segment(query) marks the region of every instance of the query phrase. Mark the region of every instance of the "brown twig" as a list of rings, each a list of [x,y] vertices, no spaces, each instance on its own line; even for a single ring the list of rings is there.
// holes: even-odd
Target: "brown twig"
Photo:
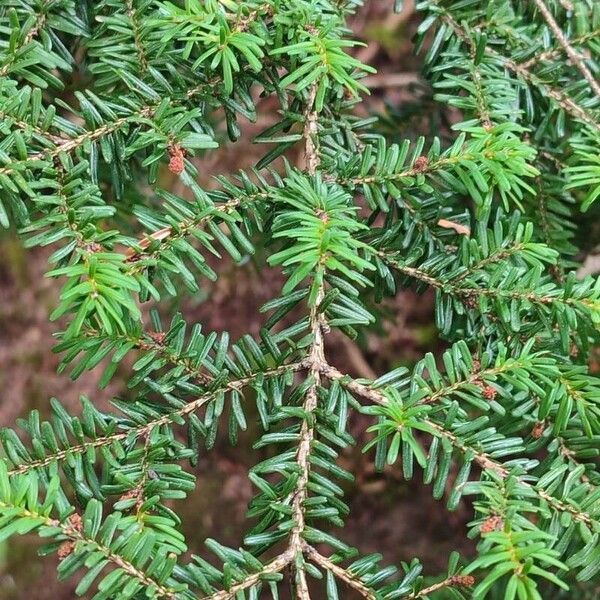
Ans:
[[[290,564],[294,557],[294,553],[290,547],[274,559],[257,572],[250,575],[242,581],[233,585],[228,590],[223,590],[202,598],[201,600],[229,600],[236,597],[239,593],[259,583],[264,576],[268,574],[278,573]]]
[[[169,226],[164,227],[138,240],[137,244],[127,249],[125,253],[126,262],[130,263],[134,263],[146,257],[146,251],[154,241],[158,241],[164,244],[184,236],[190,231],[201,227],[215,217],[219,212],[228,213],[232,211],[241,204],[241,200],[236,198],[215,207],[214,212],[199,218],[191,218],[178,224],[176,228]],[[253,200],[259,197],[264,197],[265,194],[260,193],[250,197],[244,198]],[[149,256],[157,252],[148,253]]]
[[[571,45],[563,32],[558,25],[552,14],[543,0],[534,0],[537,7],[546,22],[563,48],[568,56],[576,67],[582,74],[598,98],[600,98],[600,86],[591,73],[580,55]]]
[[[318,88],[318,83],[314,82],[310,89],[304,114],[305,120],[303,135],[305,142],[305,156],[306,170],[310,175],[314,175],[320,163],[320,158],[318,152],[318,118],[316,110],[314,108],[314,104]]]
[[[333,562],[328,558],[319,553],[315,548],[305,543],[303,548],[308,557],[316,564],[331,572],[332,574],[358,593],[364,598],[368,600],[377,600],[378,596],[355,575],[343,568]]]
[[[300,471],[292,503],[292,513],[295,523],[291,533],[289,546],[294,554],[302,549],[303,543],[302,537],[306,525],[305,521],[304,504],[306,500],[310,470],[310,453],[314,435],[313,415],[318,403],[318,389],[320,385],[321,369],[325,362],[322,323],[318,307],[324,296],[324,289],[322,284],[318,291],[313,305],[310,310],[309,322],[313,340],[310,347],[307,363],[312,383],[306,393],[303,408],[305,414],[300,433],[300,440],[296,455],[296,462]],[[314,83],[311,87],[305,111],[305,121],[304,132],[306,169],[309,174],[314,175],[320,163],[317,147],[317,137],[318,133],[317,114],[314,105],[318,85]],[[310,596],[304,568],[300,566],[295,569],[296,577],[295,588],[297,600],[310,600]]]
[[[566,298],[556,295],[544,295],[533,292],[523,291],[515,291],[486,287],[463,287],[456,285],[455,280],[445,281],[436,278],[420,269],[399,264],[385,252],[379,252],[380,256],[395,269],[409,276],[419,280],[441,290],[445,293],[458,296],[469,300],[480,296],[496,298],[500,297],[529,302],[533,304],[542,305],[562,304],[574,307],[582,306],[591,311],[600,311],[600,300],[583,298]]]
[[[422,589],[418,592],[407,597],[412,600],[413,599],[423,598],[435,592],[448,587],[471,587],[475,582],[474,576],[469,575],[453,575],[442,581]]]
[[[313,381],[305,396],[303,410],[306,415],[301,427],[300,440],[296,456],[296,462],[300,470],[300,475],[297,482],[292,504],[292,514],[295,521],[295,525],[290,536],[290,548],[295,552],[302,548],[302,536],[306,525],[305,521],[304,506],[307,496],[307,492],[310,470],[310,453],[314,435],[313,415],[318,403],[318,389],[320,385],[321,369],[325,365],[323,335],[318,307],[323,298],[324,294],[322,287],[317,294],[316,302],[311,309],[310,323],[313,339],[307,364],[309,365],[309,374]],[[309,600],[308,586],[304,569],[297,569],[296,593],[298,600]]]
[[[525,68],[530,68],[538,63],[547,61],[559,57],[562,52],[564,52],[564,48],[562,46],[559,48],[554,48],[533,56],[528,60],[519,64]],[[581,44],[589,40],[597,39],[600,34],[600,29],[594,29],[581,36],[571,39],[571,45],[577,44]]]

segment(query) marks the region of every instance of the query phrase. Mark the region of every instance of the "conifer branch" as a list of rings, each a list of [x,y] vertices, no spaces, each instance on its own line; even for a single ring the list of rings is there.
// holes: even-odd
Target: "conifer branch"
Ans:
[[[574,117],[586,123],[597,131],[600,131],[600,124],[596,115],[585,109],[566,94],[546,84],[542,81],[534,74],[524,67],[507,58],[502,57],[507,68],[517,74],[526,82],[539,87],[551,98],[556,102],[556,104]],[[500,56],[497,52],[491,51],[491,55]]]
[[[131,24],[134,39],[134,43],[136,48],[141,74],[145,72],[148,66],[148,61],[142,41],[139,27],[137,11],[135,7],[135,0],[126,0],[126,4],[127,14]]]
[[[178,240],[192,234],[213,219],[220,213],[230,214],[238,207],[268,198],[268,192],[258,192],[245,195],[239,198],[235,198],[214,207],[214,212],[206,215],[203,210],[197,218],[192,218],[178,223],[177,227],[168,226],[154,232],[140,239],[135,246],[129,247],[125,253],[127,263],[135,263],[157,257],[166,249],[170,247]],[[159,246],[151,250],[147,249],[156,241],[160,242]],[[133,266],[131,271],[136,272],[140,268]]]
[[[61,153],[69,154],[82,147],[85,143],[101,139],[127,125],[134,123],[140,118],[148,118],[152,116],[153,108],[148,106],[144,107],[133,115],[117,119],[113,122],[99,127],[92,131],[87,131],[72,139],[62,141],[54,147],[28,156],[25,160],[11,161],[0,169],[0,174],[9,174],[15,171],[20,167],[29,168],[33,168],[39,166],[46,161],[51,161],[58,157]]]
[[[377,600],[378,597],[374,591],[363,583],[360,579],[347,570],[341,567],[320,553],[312,546],[305,544],[303,549],[307,555],[314,563],[331,572],[337,578],[344,583],[350,588],[356,591],[360,596],[369,600]]]
[[[497,51],[486,45],[485,50],[486,54],[497,58],[501,60],[506,68],[518,75],[526,82],[539,87],[561,107],[567,112],[576,118],[583,121],[600,132],[600,124],[595,116],[578,104],[564,93],[546,84],[524,66],[504,56]],[[476,52],[470,39],[464,30],[449,13],[444,12],[442,18],[454,31],[457,36],[465,43],[470,46],[472,52]]]
[[[586,80],[597,97],[600,98],[600,86],[591,73],[580,54],[573,48],[559,26],[543,0],[534,0],[535,4],[567,55]]]
[[[531,291],[521,291],[482,287],[463,287],[450,281],[443,281],[419,269],[400,264],[392,258],[383,253],[379,254],[395,269],[402,273],[449,294],[459,296],[467,299],[482,296],[494,298],[500,297],[529,302],[533,304],[543,305],[562,304],[574,307],[582,307],[596,314],[600,309],[600,301],[594,298],[566,298],[553,294],[541,294]]]
[[[163,415],[138,426],[130,427],[118,432],[69,447],[41,459],[21,464],[9,470],[9,475],[17,475],[26,473],[32,470],[47,467],[56,462],[64,461],[74,454],[82,454],[92,449],[98,448],[127,440],[133,440],[147,436],[156,428],[166,425],[176,424],[180,418],[193,413],[212,400],[219,394],[229,390],[238,391],[254,381],[257,375],[255,374],[241,378],[232,380],[221,386],[204,394],[196,399],[187,403],[181,408]],[[262,376],[266,378],[279,376],[289,370],[294,371],[304,367],[303,363],[293,363],[262,372]]]
[[[472,153],[467,151],[450,157],[442,157],[437,160],[429,162],[425,164],[418,163],[407,169],[397,173],[391,173],[351,177],[347,179],[337,179],[338,183],[345,185],[382,184],[390,181],[394,182],[413,178],[420,175],[433,174],[447,167],[469,162],[475,158]]]
[[[469,452],[473,454],[474,460],[482,469],[491,471],[505,479],[510,475],[510,469],[474,448],[465,444],[454,434],[443,426],[425,417],[422,421],[440,436],[444,437],[456,448],[464,453]],[[337,380],[350,391],[376,404],[383,406],[388,405],[388,400],[383,393],[344,375],[334,367],[327,365],[321,371],[324,376],[333,381]],[[569,503],[557,499],[544,490],[539,488],[518,476],[519,483],[526,488],[533,490],[537,495],[551,507],[557,511],[570,513],[575,519],[591,525],[598,522],[588,513],[580,510]]]
[[[566,51],[562,43],[559,48],[551,49],[533,56],[523,63],[519,63],[523,68],[528,69],[540,63],[558,58]],[[600,34],[600,29],[594,29],[584,34],[571,39],[569,44],[572,46],[576,46],[597,38]]]
[[[9,74],[15,61],[19,51],[20,50],[28,45],[36,38],[46,22],[47,16],[46,11],[42,10],[36,14],[35,22],[27,34],[23,37],[22,42],[16,45],[9,59],[0,69],[0,77],[4,77]],[[44,9],[49,0],[44,0],[43,4]]]
[[[518,243],[506,248],[499,248],[486,257],[479,260],[471,265],[456,277],[453,281],[460,281],[466,278],[489,265],[504,261],[506,259],[516,255],[516,256],[525,249],[525,244]]]
[[[27,509],[21,506],[4,501],[0,501],[0,510],[9,510],[13,518],[16,514],[25,519],[34,519],[41,526],[60,530],[60,535],[74,544],[83,544],[91,547],[102,555],[116,567],[120,568],[130,577],[136,579],[145,586],[155,588],[157,597],[176,600],[180,597],[176,592],[153,579],[124,558],[96,540],[85,536],[80,529],[68,521],[62,523],[45,515]],[[76,546],[72,547],[71,552],[75,550]]]
[[[372,128],[373,118],[354,110],[373,70],[353,53],[347,20],[362,0],[175,2],[100,0],[91,15],[74,0],[36,0],[34,8],[18,1],[0,11],[0,29],[6,33],[0,65],[0,119],[4,120],[0,172],[0,224],[26,234],[28,246],[52,247],[48,276],[61,279],[60,299],[50,318],[67,326],[55,348],[72,379],[99,368],[101,389],[121,370],[128,369],[132,401],[113,399],[114,415],[83,396],[76,416],[53,398],[47,421],[34,411],[0,436],[0,539],[32,531],[51,540],[44,552],[58,551],[60,577],[86,567],[76,593],[101,597],[223,600],[277,593],[286,578],[298,600],[310,600],[312,581],[325,571],[329,600],[339,597],[338,587],[363,598],[424,598],[442,591],[477,597],[545,594],[572,581],[593,581],[600,569],[595,531],[600,529],[596,461],[600,422],[597,377],[587,367],[600,319],[600,283],[591,277],[575,280],[577,205],[585,209],[598,198],[598,50],[586,25],[597,15],[584,1],[567,33],[546,0],[516,14],[508,0],[499,0],[493,15],[477,2],[421,0],[417,47],[424,47],[423,72],[434,93],[435,116],[386,106],[386,128]],[[377,554],[359,555],[336,535],[348,512],[343,483],[354,479],[339,454],[359,437],[348,423],[353,408],[373,417],[365,450],[375,446],[375,468],[399,462],[407,482],[418,464],[435,497],[454,510],[463,495],[473,496],[478,555],[464,569],[457,554],[450,557],[447,569],[426,586],[419,560],[384,567]],[[193,554],[187,565],[178,560],[188,549],[175,503],[195,490],[196,478],[184,465],[197,463],[201,443],[210,451],[226,421],[231,443],[257,433],[249,418],[263,426],[253,447],[269,449],[248,474],[256,493],[248,508],[254,523],[238,550],[205,540],[216,561]],[[440,356],[427,352],[411,371],[402,367],[360,380],[346,376],[325,358],[325,334],[336,328],[350,341],[384,317],[374,305],[412,281],[417,289],[435,288],[435,323],[440,339],[451,344]],[[203,277],[217,280],[223,271],[205,252],[277,267],[286,281],[259,311],[267,314],[258,338],[188,324],[178,312],[165,328],[165,307],[145,308],[166,293],[182,300],[182,286],[197,295]],[[248,133],[240,121],[261,122],[258,97],[267,99],[276,120],[255,139],[271,147],[247,172],[215,174],[220,189],[204,190],[196,180],[195,156]],[[427,140],[410,128],[413,115],[444,132]],[[187,193],[179,195],[161,175],[167,164]],[[284,157],[300,141],[304,167],[297,168]],[[547,51],[538,40],[541,32],[557,39]],[[82,73],[83,86],[71,86],[70,72]],[[407,139],[392,142],[389,138],[408,127]],[[257,412],[247,410],[250,389]]]
[[[474,577],[469,575],[455,575],[448,577],[442,581],[422,589],[420,591],[407,596],[408,599],[414,599],[423,598],[445,588],[452,587],[471,587],[474,585],[475,581]]]
[[[71,139],[56,138],[61,141],[53,147],[30,155],[26,159],[11,161],[0,168],[0,175],[9,174],[18,170],[37,167],[42,163],[56,159],[61,153],[71,154],[88,142],[97,141],[130,125],[137,125],[141,119],[151,119],[159,105],[155,104],[149,104],[140,107],[128,115],[106,123],[90,131],[86,131]],[[211,80],[210,82],[198,84],[186,90],[183,100],[173,100],[169,103],[172,107],[185,105],[189,100],[206,95],[215,95],[219,93],[215,86],[216,80]]]
[[[273,559],[257,572],[250,575],[242,581],[231,586],[229,589],[220,591],[210,595],[202,597],[201,600],[229,600],[234,598],[244,591],[260,583],[261,579],[266,575],[282,572],[290,564],[294,557],[294,550],[290,547]]]
[[[106,557],[106,559],[125,572],[128,576],[139,580],[144,586],[156,589],[156,595],[161,598],[165,598],[169,600],[177,600],[180,596],[177,592],[159,583],[144,573],[144,571],[137,568],[132,564],[117,553],[113,552],[107,547],[92,539],[89,539],[84,536],[73,531],[68,526],[63,528],[63,532],[67,537],[75,542],[82,542],[91,546]]]
[[[289,548],[295,554],[301,551],[303,544],[302,537],[306,526],[305,513],[305,502],[307,498],[310,467],[310,454],[314,437],[315,417],[314,413],[318,404],[318,396],[321,379],[321,366],[325,363],[323,331],[319,306],[324,297],[324,285],[322,282],[317,291],[314,302],[310,309],[309,324],[312,340],[307,359],[308,375],[313,380],[306,393],[303,406],[304,418],[301,428],[296,458],[300,473],[294,493],[292,504],[292,514],[295,524],[290,536]],[[305,115],[306,122],[304,132],[306,169],[310,175],[315,175],[320,162],[316,142],[318,133],[317,114],[314,104],[317,90],[317,83],[311,86],[306,106]],[[311,600],[304,568],[295,564],[295,589],[297,600]],[[320,262],[318,268],[322,268]]]
[[[63,143],[70,141],[66,138],[58,135],[54,135],[43,129],[37,126],[22,120],[13,114],[4,111],[0,111],[0,121],[9,123],[24,131],[30,131],[34,133],[39,137],[43,139],[48,143],[57,145]]]
[[[154,352],[157,356],[165,359],[170,365],[182,367],[186,373],[202,384],[207,384],[215,379],[211,374],[204,372],[201,365],[197,366],[189,358],[179,356],[170,346],[163,343],[161,339],[165,334],[145,331],[138,336],[123,334],[114,334],[111,336],[107,336],[102,332],[89,328],[85,328],[82,332],[86,337],[91,339],[106,340],[109,342],[119,341],[125,343],[132,343],[134,348],[147,352]]]

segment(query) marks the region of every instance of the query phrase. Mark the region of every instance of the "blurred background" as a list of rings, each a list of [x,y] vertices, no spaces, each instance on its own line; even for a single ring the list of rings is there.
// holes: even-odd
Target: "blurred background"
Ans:
[[[87,372],[73,383],[66,374],[56,375],[59,357],[51,352],[58,325],[47,320],[56,303],[61,282],[43,277],[51,249],[26,250],[13,231],[1,231],[0,240],[0,425],[6,426],[35,408],[44,416],[49,412],[49,397],[57,396],[73,414],[80,411],[78,397],[84,394],[105,409],[111,396],[127,397],[128,363],[124,364],[108,389],[99,391],[96,384],[103,369]],[[356,483],[347,489],[351,512],[342,538],[365,553],[379,551],[393,565],[418,555],[432,576],[444,570],[449,552],[455,549],[469,556],[475,550],[466,536],[470,510],[464,503],[455,513],[448,513],[442,501],[436,502],[418,477],[408,483],[403,480],[399,465],[376,474],[371,459],[360,452],[367,423],[354,413],[350,428],[357,438],[357,448],[342,456],[343,466],[355,474]],[[448,124],[457,119],[448,109],[434,104],[431,89],[420,79],[420,60],[414,56],[411,40],[419,23],[412,0],[407,0],[400,14],[392,14],[392,1],[367,3],[350,22],[356,36],[368,45],[354,52],[360,60],[379,69],[364,81],[372,93],[357,109],[360,113],[380,115],[379,130],[393,139],[449,134]],[[210,453],[203,455],[196,470],[198,485],[194,494],[177,505],[192,552],[203,554],[203,539],[213,536],[225,545],[240,546],[245,524],[246,506],[253,493],[246,471],[259,459],[251,446],[258,430],[251,425],[236,448],[223,438]],[[403,292],[380,308],[387,317],[355,344],[334,333],[327,340],[328,355],[339,368],[354,375],[369,377],[401,365],[411,366],[428,351],[439,354],[444,348],[433,323],[433,296]],[[165,316],[179,309],[189,323],[200,321],[207,330],[228,330],[234,340],[245,332],[257,336],[262,322],[257,307],[278,294],[282,281],[280,274],[250,261],[240,267],[224,259],[211,265],[221,274],[216,284],[204,280],[201,293],[163,304]],[[37,559],[38,539],[24,536],[0,544],[0,600],[55,599],[75,598],[76,577],[63,582],[56,582],[56,559]],[[263,154],[266,146],[252,145],[252,138],[275,121],[275,103],[266,98],[259,102],[260,118],[256,124],[244,123],[239,143],[226,142],[199,163],[202,183],[208,188],[215,185],[210,176],[252,166]],[[184,194],[179,182],[165,167],[160,186]],[[290,159],[300,164],[303,158],[291,154]],[[598,240],[597,230],[589,238]]]

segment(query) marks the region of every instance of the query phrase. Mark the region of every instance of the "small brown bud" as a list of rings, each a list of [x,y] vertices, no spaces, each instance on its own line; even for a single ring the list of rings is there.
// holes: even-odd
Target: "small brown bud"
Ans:
[[[85,246],[85,249],[89,252],[95,253],[96,252],[101,252],[102,250],[102,246],[96,242],[91,242]]]
[[[81,532],[83,528],[83,522],[82,518],[78,513],[74,513],[68,517],[67,529],[73,531],[77,532]]]
[[[75,546],[75,541],[64,541],[58,549],[57,553],[59,560],[63,560],[73,553]]]
[[[477,300],[472,297],[468,296],[462,299],[462,301],[464,306],[470,309],[476,309],[478,304]]]
[[[82,518],[77,512],[69,516],[65,524],[65,533],[73,535],[73,534],[80,533],[83,529],[83,522]],[[63,560],[73,552],[77,543],[71,539],[62,543],[57,552],[59,560]]]
[[[161,345],[164,341],[166,337],[166,333],[164,332],[156,332],[150,331],[152,332],[148,332],[149,337],[156,343]]]
[[[537,422],[534,426],[531,432],[531,436],[535,439],[537,439],[541,438],[544,432],[545,426],[544,422],[543,421],[541,422]]]
[[[123,494],[119,497],[119,501],[125,501],[138,498],[138,491],[134,489],[130,490]]]
[[[427,168],[429,164],[429,159],[425,156],[419,156],[416,160],[413,166],[414,171],[418,173],[422,173],[422,172],[426,171]]]
[[[177,144],[172,144],[174,145],[169,146],[168,150],[170,157],[170,159],[168,167],[171,172],[175,174],[179,174],[183,172],[185,168],[184,158],[185,154],[184,150]]]
[[[503,528],[504,524],[503,520],[500,516],[496,515],[492,515],[484,521],[480,527],[480,533],[484,534],[499,530]]]
[[[465,587],[472,587],[475,583],[475,578],[471,575],[455,575],[450,578],[451,585]]]
[[[487,384],[483,386],[482,394],[485,399],[489,401],[490,401],[494,400],[497,394],[497,392],[495,388]]]
[[[324,224],[328,223],[330,218],[328,213],[324,210],[319,209],[318,211],[317,209],[317,216]]]

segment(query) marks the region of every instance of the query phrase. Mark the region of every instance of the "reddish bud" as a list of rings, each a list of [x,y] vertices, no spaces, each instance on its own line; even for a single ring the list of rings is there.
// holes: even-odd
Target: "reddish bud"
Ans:
[[[168,167],[171,172],[178,175],[182,173],[185,169],[184,157],[185,155],[184,151],[179,145],[175,144],[169,147],[168,150],[170,157],[170,159]]]
[[[538,439],[542,437],[545,427],[545,426],[544,422],[537,422],[534,426],[531,432],[531,436],[535,439]]]
[[[57,553],[59,560],[63,560],[73,553],[75,546],[75,542],[71,541],[64,541],[58,549]]]
[[[166,333],[164,332],[148,332],[149,337],[156,343],[161,345],[164,341],[166,337]]]
[[[83,522],[82,518],[78,513],[74,513],[69,517],[67,521],[68,521],[67,528],[73,531],[81,532],[83,528]]]
[[[475,583],[475,578],[471,575],[456,575],[451,578],[451,585],[465,587],[472,587]]]
[[[419,156],[416,160],[414,164],[413,168],[416,172],[421,173],[425,171],[429,165],[429,161],[427,157],[425,156]]]
[[[488,533],[502,529],[504,525],[504,521],[500,516],[496,515],[492,515],[485,520],[480,527],[480,532],[483,534]]]
[[[489,385],[484,385],[482,393],[484,398],[489,401],[490,401],[494,400],[497,394],[497,392],[495,388]]]

